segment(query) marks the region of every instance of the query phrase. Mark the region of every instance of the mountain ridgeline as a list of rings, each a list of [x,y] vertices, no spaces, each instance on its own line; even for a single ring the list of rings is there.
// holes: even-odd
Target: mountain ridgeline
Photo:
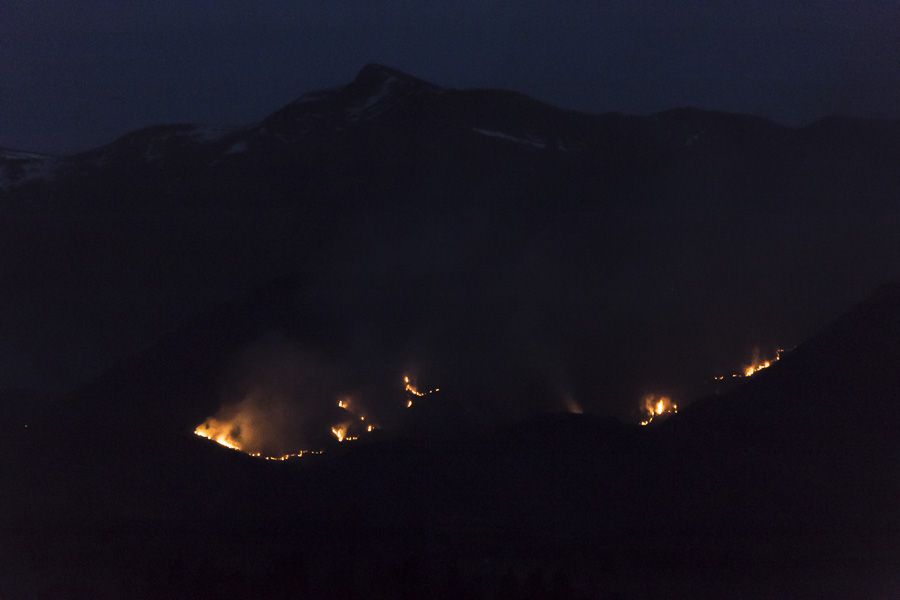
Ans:
[[[751,116],[679,109],[649,116],[591,115],[557,109],[510,91],[445,89],[388,68],[370,64],[345,87],[309,93],[253,125],[236,128],[185,125],[157,126],[131,133],[103,147],[63,158],[3,153],[0,273],[4,286],[0,381],[4,387],[65,389],[85,381],[212,306],[238,299],[274,278],[301,273],[311,293],[310,310],[328,346],[305,350],[357,364],[378,354],[395,370],[428,367],[435,381],[483,390],[490,403],[507,394],[518,401],[501,403],[501,412],[555,408],[568,396],[589,408],[630,418],[642,392],[663,392],[686,399],[705,391],[697,383],[743,362],[755,349],[794,345],[882,281],[896,275],[900,144],[899,123],[830,118],[796,130]]]

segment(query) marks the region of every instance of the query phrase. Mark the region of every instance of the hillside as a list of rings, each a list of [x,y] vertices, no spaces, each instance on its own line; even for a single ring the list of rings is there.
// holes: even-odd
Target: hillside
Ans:
[[[171,585],[213,597],[225,590],[305,589],[324,598],[333,585],[349,593],[380,584],[388,596],[405,584],[444,586],[455,567],[462,585],[496,587],[511,573],[520,580],[536,572],[549,587],[555,578],[581,594],[718,596],[736,588],[750,594],[795,592],[831,596],[884,594],[895,583],[898,475],[897,414],[900,302],[897,284],[887,285],[769,367],[729,391],[694,403],[666,421],[645,428],[584,415],[539,415],[513,426],[462,429],[449,436],[422,436],[400,429],[368,443],[335,445],[320,459],[270,464],[191,436],[181,421],[209,410],[209,365],[224,358],[195,352],[216,344],[239,344],[246,332],[292,316],[297,286],[284,282],[266,288],[247,303],[217,311],[60,403],[60,411],[4,451],[6,478],[18,496],[6,496],[4,529],[15,534],[17,549],[43,535],[44,563],[23,552],[9,559],[4,585],[15,591],[66,580],[70,561],[77,555],[87,582],[140,596]],[[118,418],[135,416],[158,397],[149,419],[122,431]],[[235,561],[233,554],[250,545],[260,552],[253,561]],[[106,412],[124,398],[132,399],[127,408]],[[14,577],[41,572],[42,582]],[[187,573],[205,573],[204,587]],[[29,455],[27,468],[11,457]],[[100,539],[116,540],[105,551]]]
[[[0,342],[0,385],[63,391],[92,378],[217,304],[236,302],[271,279],[301,271],[315,298],[309,309],[335,323],[328,336],[343,362],[377,354],[399,372],[412,363],[428,365],[443,382],[469,373],[473,381],[496,380],[487,402],[502,390],[533,399],[516,403],[522,414],[560,408],[569,395],[584,405],[630,419],[636,399],[649,388],[688,398],[704,392],[694,384],[745,360],[754,347],[793,346],[897,269],[899,125],[834,117],[795,130],[759,118],[684,108],[649,116],[591,115],[556,109],[511,91],[446,89],[383,66],[369,65],[347,86],[307,94],[254,124],[238,128],[170,124],[136,131],[100,148],[66,158],[5,154],[0,264],[5,334]],[[525,371],[530,381],[516,391]]]

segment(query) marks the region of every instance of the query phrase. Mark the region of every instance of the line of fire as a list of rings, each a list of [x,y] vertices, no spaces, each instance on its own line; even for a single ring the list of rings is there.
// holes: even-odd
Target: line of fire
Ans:
[[[762,359],[758,356],[758,350],[755,354],[753,361],[749,364],[743,367],[741,371],[732,372],[728,376],[724,375],[718,375],[713,378],[717,381],[723,381],[729,378],[745,378],[750,377],[762,370],[768,368],[781,359],[784,354],[784,349],[780,348],[776,350],[775,354],[772,358]]]
[[[642,427],[646,427],[655,421],[659,421],[670,416],[678,413],[678,406],[669,396],[660,394],[647,394],[642,399],[640,408],[643,418],[639,423]],[[743,366],[740,371],[734,371],[727,376],[719,375],[713,377],[714,381],[721,382],[732,379],[743,379],[748,378],[772,366],[782,358],[786,350],[779,347],[771,358],[761,358],[758,348],[754,350],[752,361]]]
[[[270,461],[286,461],[325,453],[325,448],[305,449],[279,455],[269,455],[245,447],[240,438],[242,428],[246,426],[239,415],[224,421],[211,416],[196,427],[194,434],[232,450],[244,453],[252,457]],[[350,398],[344,398],[337,401],[338,408],[345,414],[347,418],[330,426],[330,434],[339,443],[357,442],[380,428],[376,421],[359,412]],[[649,393],[643,396],[640,405],[640,410],[643,417],[639,422],[640,426],[644,427],[678,413],[678,406],[669,395]],[[739,371],[731,372],[729,376],[718,375],[713,378],[715,381],[748,378],[773,365],[783,357],[785,351],[779,347],[771,358],[761,358],[756,350],[753,360]],[[405,409],[412,409],[417,401],[424,397],[439,393],[440,387],[421,391],[407,375],[402,378]]]

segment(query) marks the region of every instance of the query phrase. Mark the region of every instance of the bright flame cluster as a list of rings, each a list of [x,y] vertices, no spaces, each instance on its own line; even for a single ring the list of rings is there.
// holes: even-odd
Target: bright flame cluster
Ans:
[[[331,426],[331,431],[332,435],[336,438],[338,442],[343,442],[346,436],[348,427],[344,425]]]
[[[646,418],[640,422],[640,426],[646,426],[653,422],[654,419],[668,414],[677,414],[678,410],[677,404],[674,404],[668,396],[652,394],[648,394],[644,396],[642,403],[642,409]]]
[[[242,451],[241,443],[233,436],[234,426],[231,424],[211,417],[195,428],[194,434],[215,442],[225,447],[233,450]]]

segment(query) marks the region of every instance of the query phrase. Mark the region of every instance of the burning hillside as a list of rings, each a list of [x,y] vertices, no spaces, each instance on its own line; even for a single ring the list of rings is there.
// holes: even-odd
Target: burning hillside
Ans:
[[[440,392],[440,387],[425,391],[421,391],[413,384],[408,376],[403,376],[404,390],[410,396],[407,400],[406,404],[406,408],[412,408],[414,404],[412,397],[420,398],[429,395]]]
[[[647,426],[655,420],[671,414],[677,414],[678,410],[678,406],[672,402],[669,396],[652,394],[646,394],[642,400],[642,410],[645,417],[640,423],[641,426]]]
[[[251,394],[239,403],[225,406],[214,416],[209,417],[194,429],[194,434],[228,448],[258,458],[281,461],[313,454],[322,454],[329,438],[337,443],[354,442],[381,429],[379,421],[367,414],[352,396],[344,396],[335,402],[336,409],[317,412],[314,420],[331,423],[321,428],[327,431],[327,435],[321,431],[316,435],[304,435],[304,439],[316,440],[316,448],[283,452],[284,445],[298,437],[292,429],[297,422],[310,415],[296,415],[296,407],[286,400],[274,401],[264,396]],[[411,381],[410,376],[403,376],[405,398],[404,406],[408,409],[413,407],[413,400],[437,393],[439,388],[420,391]]]
[[[224,410],[228,417],[210,417],[195,428],[194,434],[217,443],[227,448],[245,453],[251,456],[268,460],[283,460],[324,453],[323,448],[298,450],[286,453],[272,453],[271,449],[274,445],[271,440],[266,440],[264,431],[272,431],[272,424],[265,420],[271,417],[261,412],[247,402],[241,407]],[[348,418],[330,426],[329,433],[339,443],[357,441],[362,434],[375,432],[376,427],[373,423],[366,423],[366,415],[358,415],[350,410],[350,400],[339,400],[337,406]]]
[[[331,426],[330,431],[332,436],[339,442],[350,442],[359,440],[361,435],[374,432],[378,427],[362,412],[357,407],[350,397],[338,401],[337,406],[346,415],[346,419]]]
[[[754,350],[753,357],[749,364],[745,365],[738,371],[730,373],[729,376],[723,375],[714,376],[714,380],[719,381],[723,381],[728,378],[745,378],[753,376],[760,371],[768,368],[781,359],[784,353],[784,349],[779,348],[771,358],[761,358],[758,348]]]
[[[266,460],[283,461],[308,455],[317,455],[322,454],[324,450],[299,450],[295,452],[282,454],[265,454],[259,450],[252,450],[253,446],[249,446],[244,440],[254,440],[253,428],[247,428],[251,421],[244,415],[238,414],[233,421],[225,421],[211,417],[195,428],[194,434],[217,443],[229,449],[241,452],[253,457]]]

